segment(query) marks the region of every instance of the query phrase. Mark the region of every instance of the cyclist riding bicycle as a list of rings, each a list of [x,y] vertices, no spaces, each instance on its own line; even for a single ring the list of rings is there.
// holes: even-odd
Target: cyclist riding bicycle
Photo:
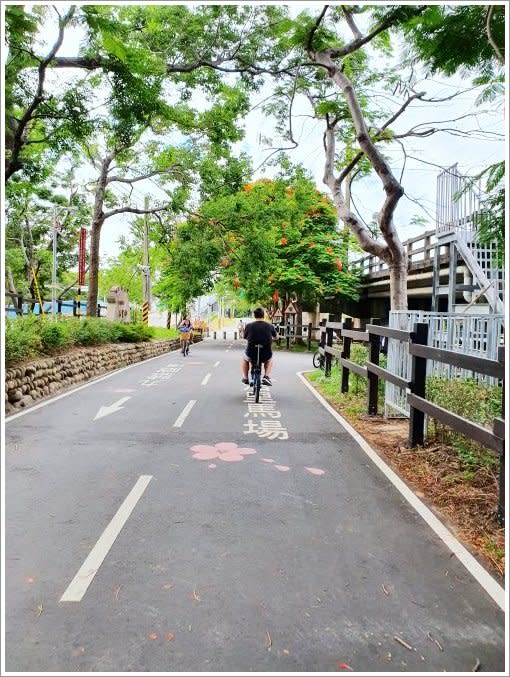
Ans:
[[[264,366],[264,375],[261,383],[268,386],[272,385],[269,375],[272,367],[272,341],[277,338],[276,330],[273,325],[264,320],[264,309],[259,307],[254,310],[254,321],[247,324],[244,331],[244,337],[248,342],[241,361],[242,379],[242,383],[249,384],[248,375],[250,362],[257,360],[257,351],[256,346],[261,344],[260,355],[260,361]]]
[[[193,327],[190,319],[185,317],[184,317],[180,324],[178,325],[178,329],[180,333],[180,338],[181,350],[183,350],[184,344],[187,339],[191,344],[192,340],[193,332]]]

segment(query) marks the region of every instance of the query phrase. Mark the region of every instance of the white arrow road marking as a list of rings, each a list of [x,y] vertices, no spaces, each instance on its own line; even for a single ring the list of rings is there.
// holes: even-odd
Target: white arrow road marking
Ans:
[[[173,427],[181,427],[184,421],[190,412],[192,408],[196,402],[196,400],[190,400],[174,423]]]
[[[141,475],[138,480],[102,534],[60,599],[60,602],[80,602],[114,542],[146,488],[153,476]]]
[[[103,407],[100,408],[93,420],[95,420],[108,415],[117,411],[123,408],[122,405],[130,399],[130,396],[127,396],[118,400],[118,401],[109,406]]]

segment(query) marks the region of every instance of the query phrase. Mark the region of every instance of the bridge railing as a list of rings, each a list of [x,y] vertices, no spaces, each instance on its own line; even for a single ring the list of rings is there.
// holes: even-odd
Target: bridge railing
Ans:
[[[425,414],[443,423],[453,430],[495,451],[499,457],[499,493],[497,515],[499,523],[504,525],[505,485],[505,426],[504,417],[505,361],[504,346],[499,347],[497,360],[489,359],[428,346],[427,341],[429,327],[427,323],[416,323],[411,331],[379,326],[374,320],[363,330],[352,330],[352,319],[343,323],[327,322],[321,329],[322,338],[320,350],[325,356],[325,375],[330,377],[332,359],[336,358],[341,368],[341,393],[347,393],[349,388],[349,372],[368,378],[367,401],[367,414],[374,415],[378,414],[379,378],[406,390],[406,398],[410,409],[408,443],[410,447],[423,445],[425,433]],[[425,398],[428,361],[441,362],[462,369],[493,377],[500,384],[502,393],[501,418],[495,418],[491,430],[435,404]],[[409,378],[404,378],[379,365],[381,349],[381,338],[391,339],[408,344],[408,350],[411,357],[411,372]],[[351,345],[354,340],[369,346],[369,358],[364,366],[352,362],[350,358]],[[333,347],[333,332],[340,334],[343,342],[343,351]]]
[[[406,249],[408,257],[408,265],[411,266],[420,264],[422,266],[433,265],[434,261],[434,253],[437,246],[443,246],[445,255],[448,254],[448,248],[438,243],[438,237],[435,230],[430,230],[418,236],[409,239],[403,242],[403,245]],[[387,271],[389,268],[388,264],[375,255],[370,254],[352,262],[352,266],[363,276],[368,276],[381,271]]]

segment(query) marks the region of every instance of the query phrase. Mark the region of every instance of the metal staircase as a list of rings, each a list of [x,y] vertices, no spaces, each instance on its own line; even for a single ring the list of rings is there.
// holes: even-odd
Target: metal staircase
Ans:
[[[473,313],[504,314],[504,295],[505,275],[504,270],[495,264],[496,257],[495,245],[483,248],[477,241],[478,224],[481,217],[481,192],[468,177],[464,177],[458,171],[456,164],[439,174],[437,183],[436,234],[438,242],[435,253],[435,263],[434,267],[432,309],[437,312],[439,305],[439,295],[448,295],[448,312]],[[450,261],[448,285],[440,286],[439,273],[439,258],[445,247],[449,247]],[[457,281],[457,271],[463,262],[464,278],[462,284]],[[459,291],[466,303],[457,303]]]

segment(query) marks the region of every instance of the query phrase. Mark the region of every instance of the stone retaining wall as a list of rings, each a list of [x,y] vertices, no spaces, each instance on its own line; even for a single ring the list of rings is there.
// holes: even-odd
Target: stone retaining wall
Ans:
[[[136,343],[119,343],[73,349],[68,352],[50,357],[40,358],[6,367],[5,374],[5,413],[10,414],[21,408],[31,406],[37,401],[54,395],[59,391],[82,383],[113,370],[163,354],[179,347],[179,339],[171,339]],[[197,342],[202,339],[198,336],[193,340]]]

